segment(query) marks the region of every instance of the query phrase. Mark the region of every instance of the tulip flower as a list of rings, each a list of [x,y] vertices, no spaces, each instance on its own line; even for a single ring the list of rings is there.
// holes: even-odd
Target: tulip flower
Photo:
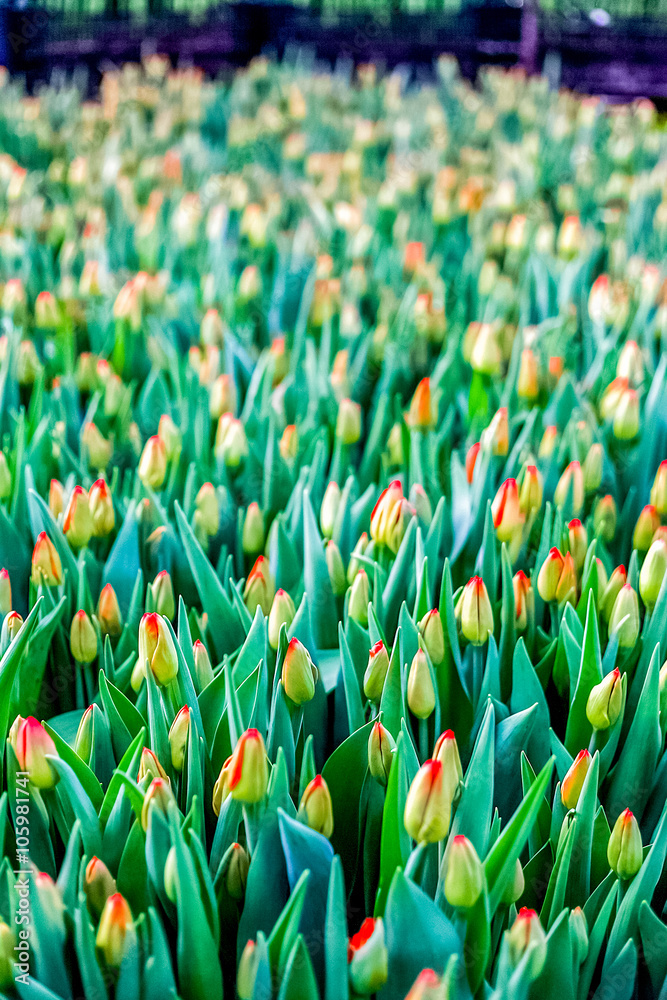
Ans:
[[[38,720],[33,717],[28,717],[21,722],[16,733],[16,739],[14,748],[20,770],[27,773],[30,781],[35,787],[44,790],[52,788],[58,782],[58,774],[47,759],[47,755],[58,756],[54,741]]]
[[[641,833],[636,819],[631,811],[626,808],[619,816],[614,826],[608,843],[607,856],[610,867],[616,874],[619,879],[626,880],[633,878],[642,866],[643,860],[643,847]]]
[[[530,580],[523,571],[519,570],[513,577],[513,588],[515,608],[515,626],[518,631],[523,631],[527,627],[529,615],[534,617],[534,595],[532,585]]]
[[[625,567],[622,565],[615,568],[602,592],[599,603],[601,614],[606,621],[609,622],[616,599],[627,580],[627,573]]]
[[[324,538],[331,538],[333,533],[335,521],[338,510],[340,504],[341,494],[340,488],[335,481],[330,481],[325,491],[320,510],[320,528]]]
[[[328,838],[332,835],[334,825],[332,799],[327,785],[321,774],[316,776],[308,784],[302,796],[297,816],[312,829]]]
[[[340,440],[343,445],[352,445],[358,442],[361,435],[361,408],[359,404],[349,399],[342,399],[339,406],[336,428],[336,437]]]
[[[95,914],[101,914],[109,897],[116,893],[116,882],[105,863],[94,855],[86,866],[83,886],[88,905]]]
[[[142,672],[147,660],[152,673],[160,685],[167,685],[178,675],[178,659],[173,639],[164,618],[156,613],[148,613],[143,615],[139,628],[138,651],[138,659]]]
[[[370,701],[379,704],[384,686],[385,680],[389,667],[389,657],[383,642],[379,639],[370,650],[368,664],[365,672],[363,686],[365,695]]]
[[[166,570],[162,570],[155,578],[152,585],[152,590],[155,610],[158,614],[170,620],[174,618],[176,609],[174,591],[170,575]]]
[[[595,443],[589,447],[582,468],[585,492],[590,493],[595,492],[599,487],[602,481],[604,452],[601,444]]]
[[[348,950],[348,967],[350,983],[355,994],[365,996],[376,993],[388,979],[388,952],[385,943],[384,924],[381,918],[368,917],[364,921],[359,931],[349,939]]]
[[[554,492],[554,501],[557,506],[563,506],[571,493],[572,511],[576,516],[581,512],[584,500],[584,484],[583,473],[579,462],[573,460],[566,468],[559,480]]]
[[[334,596],[338,597],[345,593],[347,586],[347,580],[340,550],[336,543],[330,539],[327,543],[325,550],[325,558],[330,581]]]
[[[473,844],[464,835],[456,835],[448,845],[445,857],[446,871],[444,886],[445,897],[452,906],[466,909],[474,906],[482,892],[484,884],[484,874],[482,865]]]
[[[90,509],[88,493],[80,486],[75,486],[64,514],[63,531],[67,539],[74,548],[81,548],[87,545],[93,533],[93,521]]]
[[[81,609],[73,616],[70,632],[70,646],[73,657],[78,663],[87,664],[92,662],[96,659],[98,650],[97,635],[94,627],[85,610]]]
[[[404,814],[404,824],[409,835],[419,843],[434,843],[444,839],[449,829],[452,803],[449,791],[445,784],[443,766],[439,760],[429,759],[422,765],[412,782],[407,796]]]
[[[185,704],[176,715],[169,731],[169,741],[171,752],[171,757],[172,765],[175,771],[182,771],[184,763],[186,747],[188,743],[190,724],[190,708]]]
[[[645,604],[649,610],[653,610],[658,597],[667,568],[667,543],[662,539],[656,539],[649,547],[640,572],[639,585],[639,592]]]
[[[112,498],[107,485],[103,479],[98,479],[91,488],[89,495],[89,507],[92,520],[92,537],[105,537],[109,535],[115,526],[115,516]]]
[[[103,956],[107,966],[119,967],[135,935],[132,915],[129,905],[120,893],[115,893],[107,898],[102,914],[96,937],[96,946]]]
[[[436,702],[436,696],[432,678],[426,655],[423,649],[418,649],[412,661],[408,677],[407,694],[407,701],[411,712],[419,719],[427,719],[434,710]]]
[[[301,705],[311,700],[314,696],[318,673],[306,648],[295,636],[290,640],[283,664],[281,677],[284,691],[288,698],[296,705]]]
[[[122,627],[122,622],[120,610],[116,594],[111,584],[106,584],[102,589],[98,601],[97,616],[103,636],[107,634],[114,638],[121,634]]]
[[[144,447],[139,463],[137,473],[142,483],[154,490],[160,490],[165,480],[167,468],[167,452],[164,442],[161,437],[156,435],[149,438]]]
[[[538,976],[544,964],[547,951],[546,936],[536,912],[522,906],[515,921],[508,933],[508,942],[510,959],[515,967],[530,949],[533,955],[531,966],[533,972]]]
[[[12,595],[10,577],[8,572],[4,567],[0,571],[0,615],[7,615],[12,609]]]
[[[261,510],[259,506],[255,501],[249,504],[244,521],[242,535],[242,548],[245,555],[255,555],[260,552],[264,544],[265,540],[264,518]]]
[[[362,626],[367,628],[368,622],[369,584],[368,577],[364,569],[359,569],[351,586],[348,605],[348,615]]]
[[[561,800],[566,809],[575,809],[591,762],[591,755],[587,749],[583,749],[578,754],[563,780],[561,786]]]
[[[232,755],[229,767],[228,787],[232,798],[244,803],[251,804],[261,801],[265,795],[268,783],[268,764],[264,742],[261,735],[257,729],[248,729],[241,736]]]
[[[244,602],[252,615],[259,606],[265,616],[269,615],[271,607],[275,594],[275,586],[270,570],[268,560],[265,556],[259,555],[246,581],[243,594]]]
[[[432,407],[430,382],[430,378],[424,378],[420,382],[416,389],[411,402],[407,420],[410,426],[418,430],[424,431],[429,430],[434,421]]]
[[[650,495],[650,502],[654,507],[660,517],[667,515],[667,460],[663,460],[660,464],[655,476]]]
[[[387,785],[395,747],[395,741],[387,729],[378,720],[372,727],[368,743],[368,765],[371,776],[383,786]]]
[[[502,542],[509,542],[522,527],[525,519],[520,506],[518,490],[516,480],[512,478],[505,481],[497,492],[492,505],[492,516],[498,539]]]
[[[280,630],[283,624],[289,629],[295,614],[295,608],[293,600],[286,591],[281,588],[276,591],[269,614],[268,623],[268,633],[269,643],[272,649],[277,650],[279,643]]]
[[[623,692],[620,671],[616,668],[604,676],[601,682],[594,686],[589,693],[586,708],[586,716],[595,730],[605,730],[614,725],[619,716],[623,706]]]
[[[639,634],[640,626],[638,600],[636,592],[628,582],[620,590],[614,603],[609,621],[609,630],[610,634],[615,632],[618,637],[619,646],[626,648],[633,647]]]
[[[642,553],[647,552],[653,540],[655,533],[660,526],[660,518],[655,507],[650,503],[643,508],[636,523],[633,535],[633,547]]]
[[[478,576],[474,576],[465,586],[457,604],[456,613],[461,626],[462,635],[473,645],[480,646],[485,644],[494,627],[492,608],[484,581]]]

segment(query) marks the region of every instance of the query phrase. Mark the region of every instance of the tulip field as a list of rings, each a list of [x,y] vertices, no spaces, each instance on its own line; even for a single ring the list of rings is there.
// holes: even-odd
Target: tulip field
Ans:
[[[261,59],[219,82],[156,57],[105,73],[98,97],[88,101],[64,78],[29,95],[7,74],[0,76],[0,846],[0,999],[58,1000],[667,1000],[667,129],[651,101],[621,106],[550,89],[543,78],[488,69],[473,87],[446,56],[423,83],[367,65],[327,72],[298,55],[281,63]]]

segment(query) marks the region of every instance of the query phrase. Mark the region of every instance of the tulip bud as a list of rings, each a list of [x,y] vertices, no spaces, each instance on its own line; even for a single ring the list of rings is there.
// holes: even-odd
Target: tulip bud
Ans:
[[[410,491],[410,503],[415,512],[422,524],[429,526],[432,519],[432,509],[430,500],[423,487],[419,483],[414,483]]]
[[[378,545],[387,545],[391,522],[395,514],[395,509],[403,498],[402,486],[399,480],[394,480],[381,494],[371,514],[371,537]]]
[[[522,867],[518,858],[515,867],[513,880],[507,887],[503,894],[502,901],[506,906],[510,906],[521,898],[525,889],[525,879]]]
[[[395,747],[395,743],[391,734],[378,720],[372,728],[368,743],[368,765],[371,776],[383,786],[387,785]]]
[[[197,493],[195,500],[195,515],[197,522],[203,529],[206,535],[211,536],[215,536],[219,530],[220,514],[218,500],[214,486],[210,483],[204,483]]]
[[[448,991],[448,987],[445,981],[440,978],[433,969],[425,968],[419,974],[406,997],[405,1000],[447,1000]]]
[[[525,519],[519,501],[519,495],[516,480],[512,478],[507,480],[501,485],[496,494],[492,506],[493,523],[498,537],[501,542],[509,542],[521,528]]]
[[[476,903],[482,891],[484,883],[484,874],[481,862],[472,843],[464,835],[456,835],[448,845],[445,857],[446,871],[444,886],[445,896],[450,905],[459,908],[470,908]]]
[[[619,647],[629,648],[634,646],[638,637],[640,628],[638,599],[637,594],[630,584],[626,583],[619,592],[614,603],[609,622],[609,634],[616,632],[618,637]]]
[[[660,519],[655,507],[651,504],[645,506],[640,514],[635,527],[633,535],[633,547],[642,553],[647,551],[650,547],[656,531],[660,526]]]
[[[167,462],[171,462],[178,461],[181,452],[182,444],[181,434],[171,417],[165,413],[160,418],[158,426],[158,438],[163,442],[165,458]],[[161,482],[156,488],[162,486]]]
[[[8,571],[3,567],[0,571],[0,615],[7,615],[12,609],[12,603],[11,584]]]
[[[564,559],[557,547],[552,547],[540,569],[538,574],[537,585],[538,593],[543,601],[548,602],[555,600],[559,582],[563,571],[564,563]]]
[[[502,356],[495,325],[488,323],[480,324],[475,337],[470,356],[470,363],[474,372],[489,376],[493,376],[499,373],[502,361]]]
[[[615,501],[611,495],[607,495],[598,499],[595,506],[593,519],[595,534],[607,542],[611,542],[615,536],[617,514]]]
[[[159,436],[155,435],[149,438],[144,447],[137,470],[139,478],[143,484],[154,490],[160,490],[166,477],[167,465],[167,456],[165,444]]]
[[[365,919],[359,931],[349,939],[348,950],[348,967],[350,983],[355,994],[366,996],[376,993],[388,979],[388,953],[385,941],[383,919],[370,917]]]
[[[407,796],[404,814],[404,825],[409,835],[419,843],[434,843],[444,839],[449,829],[452,800],[450,790],[445,784],[443,766],[439,759],[429,759],[422,765],[412,782]]]
[[[63,531],[67,539],[73,547],[80,548],[87,545],[92,535],[93,529],[93,522],[90,510],[88,494],[82,486],[75,486],[64,515]]]
[[[64,507],[64,492],[62,483],[55,479],[51,479],[49,490],[49,508],[56,519],[63,513]]]
[[[343,594],[347,587],[347,580],[340,550],[334,541],[328,540],[325,550],[325,557],[330,581],[334,596],[339,596]]]
[[[552,455],[558,439],[558,431],[556,426],[550,425],[545,428],[538,451],[538,458],[543,459],[549,459]]]
[[[348,613],[350,617],[364,627],[368,626],[369,583],[367,575],[364,569],[359,569],[351,586],[348,605]]]
[[[141,824],[144,831],[148,830],[150,812],[151,806],[155,806],[166,817],[170,805],[176,802],[168,778],[157,777],[152,780],[145,794],[141,815]]]
[[[447,796],[453,801],[457,794],[459,786],[463,779],[463,775],[458,747],[453,730],[446,730],[437,740],[433,752],[432,759],[439,761],[443,768],[443,781]]]
[[[331,837],[333,830],[333,810],[331,797],[327,784],[321,775],[317,775],[307,786],[301,799],[298,812],[298,818],[307,825],[327,838]]]
[[[70,647],[72,655],[77,662],[83,664],[93,663],[97,656],[98,648],[96,631],[90,619],[85,610],[81,609],[73,617],[70,633]]]
[[[104,909],[107,899],[116,892],[116,883],[105,863],[98,858],[94,856],[86,865],[84,884],[84,891],[89,906],[95,915],[100,915]]]
[[[16,638],[23,624],[23,618],[18,612],[10,611],[6,616],[3,623],[3,630],[2,628],[3,637],[6,636],[10,643]]]
[[[320,511],[320,527],[324,538],[331,538],[332,536],[336,517],[340,503],[341,497],[341,492],[337,483],[331,480],[326,488]]]
[[[160,615],[169,619],[173,619],[175,615],[175,599],[173,587],[170,575],[167,570],[161,570],[154,579],[152,586],[153,598],[156,612]]]
[[[625,880],[633,878],[641,868],[643,861],[643,847],[641,833],[636,819],[631,811],[626,808],[619,816],[614,826],[608,843],[607,856],[610,867],[617,875],[619,879]]]
[[[114,893],[107,899],[102,914],[96,938],[96,946],[101,951],[107,966],[119,967],[131,941],[135,935],[130,908],[123,896],[119,893]]]
[[[224,413],[220,418],[216,435],[215,452],[222,460],[225,465],[230,468],[237,468],[241,463],[242,459],[248,455],[248,445],[244,427],[241,421],[233,417],[231,413]]]
[[[200,640],[196,640],[193,646],[193,655],[196,674],[200,689],[203,690],[210,682],[213,678],[213,671],[208,653],[205,646]]]
[[[89,496],[89,506],[92,523],[92,537],[105,537],[110,534],[115,525],[115,516],[112,498],[107,485],[103,479],[98,479],[91,488]]]
[[[376,704],[380,702],[389,665],[389,657],[383,642],[379,639],[370,650],[368,664],[364,676],[364,693],[369,700]]]
[[[600,611],[604,619],[609,622],[616,599],[627,580],[627,574],[624,566],[622,565],[615,568],[609,580],[602,593],[599,603],[600,607]]]
[[[425,652],[420,648],[413,658],[409,673],[407,689],[407,699],[410,710],[418,719],[427,719],[435,709],[436,697],[430,670]]]
[[[347,570],[347,581],[350,586],[353,582],[360,567],[359,561],[357,557],[364,554],[369,545],[368,536],[364,531],[357,541],[351,554]]]
[[[471,485],[473,481],[474,470],[481,445],[478,441],[470,447],[466,455],[466,460],[465,465],[467,482]]]
[[[174,770],[179,771],[183,769],[185,753],[188,742],[190,723],[190,708],[185,704],[176,715],[169,731],[169,740],[171,751],[171,759]]]
[[[20,723],[16,735],[15,752],[21,771],[27,772],[30,782],[39,789],[50,789],[58,782],[58,775],[46,758],[47,755],[58,756],[54,741],[38,720],[33,717],[28,717]]]
[[[168,782],[167,775],[154,752],[145,746],[141,753],[139,770],[137,776],[137,782],[141,783],[147,776],[151,782],[154,778],[161,778]]]
[[[623,703],[623,695],[620,670],[615,669],[603,677],[602,681],[591,689],[586,706],[586,714],[589,721],[595,730],[604,730],[614,725],[620,714]]]
[[[262,736],[257,729],[248,729],[240,737],[233,752],[229,766],[229,775],[228,784],[230,793],[233,799],[249,804],[261,801],[265,795],[268,783],[268,765],[265,746]]]
[[[416,429],[424,431],[428,430],[434,424],[431,399],[430,379],[427,377],[421,380],[416,389],[411,402],[407,421],[410,426]]]
[[[507,935],[510,959],[515,967],[530,948],[533,953],[533,972],[538,975],[545,961],[547,948],[546,941],[546,936],[537,914],[534,910],[522,907],[519,912],[515,921]]]
[[[650,502],[655,508],[660,517],[667,515],[667,460],[663,460],[658,468],[651,491],[650,498]]]
[[[247,851],[239,843],[232,843],[228,849],[221,863],[222,876],[229,896],[236,901],[241,901],[245,894],[250,861]]]
[[[622,348],[617,362],[616,373],[617,377],[625,378],[630,382],[636,384],[641,384],[644,376],[644,362],[641,350],[635,340],[627,340]]]
[[[122,623],[119,605],[115,592],[111,584],[106,584],[102,590],[99,597],[97,609],[97,616],[102,634],[117,637],[122,632]]]
[[[535,465],[527,465],[524,470],[521,479],[519,495],[519,508],[521,513],[526,516],[540,509],[542,502],[543,491],[542,478]],[[507,484],[513,481],[508,479]],[[511,540],[511,534],[509,538],[504,540]]]
[[[601,444],[595,443],[591,445],[588,451],[582,468],[584,484],[584,488],[587,493],[595,492],[599,487],[602,480],[603,464],[604,451]]]
[[[640,574],[639,585],[639,592],[647,608],[652,611],[656,603],[667,568],[667,542],[660,538],[651,544],[644,560]]]
[[[573,603],[576,601],[577,589],[577,578],[574,560],[571,553],[567,552],[563,561],[563,569],[559,579],[555,597],[558,604],[562,605],[568,602]]]
[[[519,372],[517,382],[517,394],[520,398],[531,402],[538,398],[539,390],[539,379],[537,359],[532,350],[525,348],[522,352]]]
[[[339,405],[336,427],[336,437],[345,445],[353,445],[360,439],[361,433],[361,408],[359,404],[349,399],[343,398]]]
[[[83,428],[81,440],[83,449],[87,455],[88,464],[92,469],[102,470],[106,469],[112,457],[113,447],[112,443],[103,436],[97,427],[93,422],[87,422]]]
[[[281,456],[286,462],[290,462],[294,460],[298,453],[298,435],[295,424],[292,424],[285,427],[279,445],[279,451]]]
[[[271,607],[275,594],[275,585],[270,571],[268,559],[262,555],[259,555],[246,581],[243,594],[244,602],[252,615],[259,606],[265,616],[269,615]]]
[[[638,435],[640,420],[638,393],[633,389],[629,388],[623,392],[615,409],[613,420],[613,434],[619,440],[627,441],[634,439]]]
[[[562,507],[567,500],[570,489],[572,489],[572,508],[575,515],[579,514],[583,506],[584,498],[584,490],[583,473],[579,462],[573,460],[566,468],[561,476],[554,492],[554,499],[556,506]]]
[[[216,780],[213,791],[212,804],[213,810],[216,816],[219,816],[223,804],[230,794],[229,783],[230,770],[233,758],[231,755],[226,760],[223,765]]]
[[[139,663],[143,672],[147,660],[155,678],[161,686],[169,684],[178,675],[178,658],[171,633],[162,617],[157,612],[143,614],[139,627],[138,654]]]
[[[286,696],[296,705],[301,705],[311,700],[314,696],[318,673],[306,648],[295,636],[290,640],[282,668],[281,679]]]
[[[531,581],[520,569],[513,578],[513,587],[515,607],[515,628],[519,631],[523,631],[527,627],[529,614],[534,617],[534,595]]]
[[[481,577],[475,575],[465,586],[455,609],[457,617],[460,622],[462,634],[472,645],[481,646],[488,640],[489,634],[493,634],[494,621],[491,605],[486,587]]]
[[[492,454],[496,456],[507,456],[509,448],[509,428],[507,408],[503,407],[498,410],[494,415],[488,427],[484,432],[483,436],[482,443],[489,446]]]
[[[236,989],[239,1000],[253,1000],[255,983],[259,961],[259,956],[255,942],[250,940],[246,943],[239,962],[236,981]]]
[[[583,749],[578,754],[563,780],[561,787],[561,799],[564,806],[567,810],[576,808],[583,784],[591,762],[591,755],[587,749]]]
[[[588,541],[586,529],[578,518],[574,518],[568,525],[568,538],[569,550],[573,560],[576,571],[580,572],[584,564],[588,547]]]
[[[289,629],[295,614],[295,608],[293,600],[287,592],[281,588],[276,592],[269,615],[268,626],[268,631],[269,643],[272,649],[277,650],[279,643],[280,630],[283,623]]]
[[[219,420],[223,413],[234,414],[236,407],[236,393],[234,383],[232,377],[227,374],[221,374],[216,378],[211,387],[209,398],[209,413],[212,420]]]
[[[423,641],[426,650],[433,665],[436,666],[443,662],[445,652],[444,639],[444,631],[440,614],[438,609],[434,608],[429,611],[421,620],[419,624],[419,631]]]
[[[242,535],[242,548],[245,555],[255,555],[261,551],[264,545],[265,539],[264,518],[261,510],[257,502],[253,502],[249,504],[245,517]]]

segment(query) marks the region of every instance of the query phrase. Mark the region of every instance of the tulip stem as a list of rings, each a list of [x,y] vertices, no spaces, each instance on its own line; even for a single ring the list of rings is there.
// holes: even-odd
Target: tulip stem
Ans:
[[[428,722],[427,719],[419,719],[419,724],[418,728],[419,736],[419,749],[420,761],[422,762],[426,761],[429,756]]]
[[[243,809],[248,853],[253,856],[258,840],[262,813],[260,807],[262,803],[251,803],[243,805]]]

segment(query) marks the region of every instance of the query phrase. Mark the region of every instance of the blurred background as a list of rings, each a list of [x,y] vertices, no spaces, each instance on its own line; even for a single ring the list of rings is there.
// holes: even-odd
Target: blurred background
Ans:
[[[327,0],[225,2],[203,0],[25,0],[0,5],[0,60],[13,73],[24,74],[29,88],[57,73],[77,71],[84,87],[93,93],[105,66],[136,60],[154,51],[168,55],[173,64],[195,64],[211,74],[226,73],[262,52],[282,57],[291,49],[308,52],[314,62],[373,61],[386,68],[408,63],[413,73],[429,76],[435,56],[448,51],[458,58],[463,75],[473,79],[481,65],[523,66],[528,72],[544,71],[553,86],[564,86],[622,101],[641,96],[653,98],[660,110],[667,110],[667,0],[607,0],[599,7],[594,0]]]

